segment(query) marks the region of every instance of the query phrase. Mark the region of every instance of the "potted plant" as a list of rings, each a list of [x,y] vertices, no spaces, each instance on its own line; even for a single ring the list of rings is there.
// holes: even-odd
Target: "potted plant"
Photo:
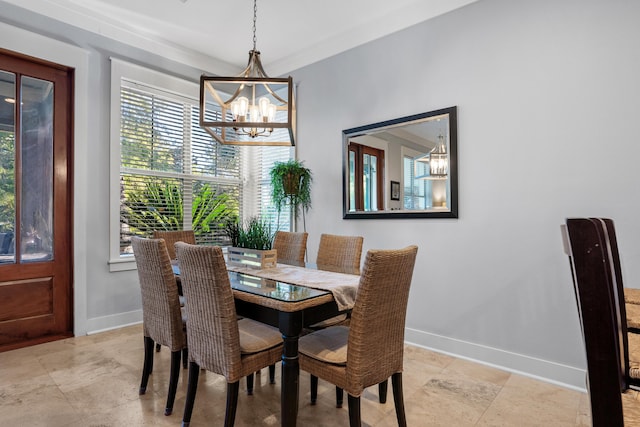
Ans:
[[[228,221],[225,225],[225,232],[231,241],[231,245],[227,250],[228,262],[232,265],[237,265],[256,268],[267,268],[276,266],[277,258],[277,252],[272,247],[273,235],[269,223],[256,217],[248,218],[244,226],[238,218]]]
[[[310,169],[306,168],[302,161],[291,159],[285,162],[276,162],[270,172],[272,194],[271,192],[272,200],[278,213],[278,224],[279,222],[279,215],[282,209],[285,205],[289,205],[293,216],[296,220],[302,212],[304,229],[306,230],[306,224],[304,224],[304,214],[311,206],[311,196],[310,192],[311,188],[312,176]]]

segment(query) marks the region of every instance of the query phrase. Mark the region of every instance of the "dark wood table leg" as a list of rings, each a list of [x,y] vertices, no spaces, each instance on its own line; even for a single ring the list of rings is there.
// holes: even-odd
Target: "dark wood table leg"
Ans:
[[[295,427],[296,423],[298,410],[299,380],[298,341],[302,328],[302,312],[297,312],[289,313],[285,312],[281,312],[279,316],[279,329],[283,337],[282,373],[281,384],[281,425],[284,427]]]

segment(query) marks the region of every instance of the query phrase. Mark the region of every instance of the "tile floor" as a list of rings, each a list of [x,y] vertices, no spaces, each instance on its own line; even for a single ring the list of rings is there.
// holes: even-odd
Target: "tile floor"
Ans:
[[[108,332],[49,343],[23,349],[0,353],[0,426],[92,427],[121,426],[180,426],[186,390],[186,369],[181,372],[173,415],[166,417],[163,413],[167,390],[170,353],[165,347],[156,357],[146,396],[138,396],[143,356],[143,340],[140,324]],[[585,394],[411,346],[406,346],[403,379],[408,426],[591,426],[588,398]],[[253,397],[246,395],[243,380],[239,399],[236,426],[279,426],[279,365],[277,385],[270,385],[266,368],[257,378]],[[348,426],[347,401],[341,410],[334,407],[334,387],[320,381],[317,406],[309,406],[309,375],[301,372],[298,426]],[[192,427],[223,425],[226,384],[220,376],[208,372],[200,375],[200,382],[191,423]],[[377,402],[377,386],[366,391],[362,399],[363,425],[380,427],[397,426],[391,390],[386,404],[382,405]]]

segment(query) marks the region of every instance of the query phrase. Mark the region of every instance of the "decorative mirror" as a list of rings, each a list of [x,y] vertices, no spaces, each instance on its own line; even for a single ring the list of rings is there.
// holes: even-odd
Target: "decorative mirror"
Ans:
[[[442,109],[344,130],[343,135],[343,219],[387,218],[458,218],[457,137],[457,110],[456,106]]]

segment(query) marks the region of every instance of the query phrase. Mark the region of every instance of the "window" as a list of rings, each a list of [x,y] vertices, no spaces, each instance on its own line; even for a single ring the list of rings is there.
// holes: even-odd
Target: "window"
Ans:
[[[404,180],[404,190],[403,205],[405,210],[422,210],[431,208],[431,182],[423,179],[416,179],[415,175],[425,175],[428,164],[421,162],[415,162],[414,157],[404,156],[403,158]]]
[[[135,265],[117,266],[121,262],[132,261],[131,236],[150,236],[155,229],[193,229],[198,243],[224,245],[229,243],[223,229],[224,221],[231,217],[247,218],[258,216],[270,222],[274,231],[278,227],[277,217],[270,202],[269,170],[275,161],[284,161],[292,156],[292,147],[246,147],[218,144],[199,126],[198,97],[198,86],[192,83],[112,59],[112,162],[111,231],[111,260],[112,270],[135,268]],[[289,229],[290,222],[288,212],[282,212],[280,219],[279,229]]]

